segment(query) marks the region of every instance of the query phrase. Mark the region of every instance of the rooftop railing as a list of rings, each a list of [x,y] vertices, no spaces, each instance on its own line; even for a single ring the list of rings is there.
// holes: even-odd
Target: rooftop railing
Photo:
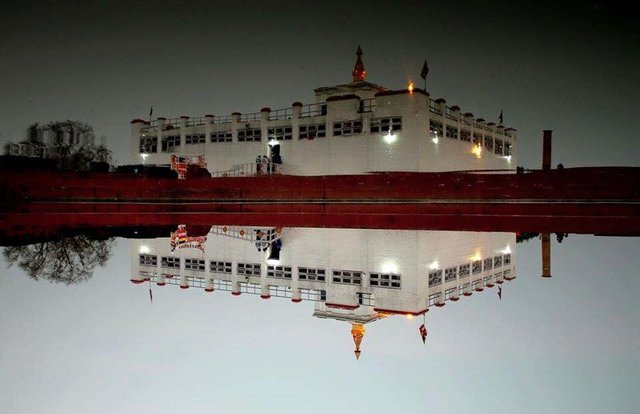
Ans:
[[[301,111],[301,117],[305,117],[318,116],[326,115],[327,109],[327,105],[322,103],[314,103],[312,104],[307,104],[302,106]]]
[[[291,119],[293,114],[293,111],[291,107],[287,108],[284,108],[275,110],[270,112],[269,116],[269,120],[282,120]]]

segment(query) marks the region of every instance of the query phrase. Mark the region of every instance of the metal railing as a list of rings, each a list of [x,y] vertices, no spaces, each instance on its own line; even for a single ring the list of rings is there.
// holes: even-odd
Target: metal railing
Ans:
[[[240,120],[242,122],[260,121],[261,119],[261,113],[259,112],[256,113],[242,114]]]
[[[327,105],[323,103],[314,103],[312,104],[302,105],[300,117],[304,117],[321,116],[326,115],[327,109]]]
[[[375,109],[376,103],[375,98],[371,98],[367,99],[364,99],[360,101],[360,107],[358,112],[360,113],[373,112]]]
[[[290,106],[289,108],[285,108],[279,109],[272,111],[269,115],[269,120],[282,120],[291,119],[293,114],[292,108]]]

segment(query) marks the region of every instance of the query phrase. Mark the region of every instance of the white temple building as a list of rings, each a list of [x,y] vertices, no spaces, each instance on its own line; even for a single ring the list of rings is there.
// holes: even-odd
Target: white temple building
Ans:
[[[199,239],[202,244],[185,242],[174,247],[169,238],[131,240],[132,282],[138,284],[149,282],[160,286],[171,285],[185,289],[201,289],[205,292],[228,291],[235,295],[252,294],[263,298],[288,298],[295,303],[305,300],[315,302],[313,316],[344,321],[352,324],[355,334],[364,332],[364,325],[392,315],[423,315],[431,306],[442,307],[448,301],[454,301],[515,278],[515,234],[511,233],[313,228],[286,228],[282,229],[229,226],[212,226],[207,239]]]
[[[274,110],[264,106],[259,112],[244,114],[235,112],[230,115],[183,116],[171,119],[161,117],[151,121],[136,119],[132,121],[131,154],[134,163],[153,165],[169,165],[171,155],[186,156],[204,155],[209,171],[216,175],[230,176],[255,174],[260,168],[256,160],[264,157],[276,165],[278,173],[294,175],[318,175],[351,174],[385,171],[405,171],[409,172],[514,169],[517,161],[517,130],[480,119],[454,105],[449,107],[444,99],[432,99],[428,92],[410,86],[406,89],[393,90],[368,82],[359,47],[351,83],[315,88],[315,103],[305,104],[295,101],[290,107]]]

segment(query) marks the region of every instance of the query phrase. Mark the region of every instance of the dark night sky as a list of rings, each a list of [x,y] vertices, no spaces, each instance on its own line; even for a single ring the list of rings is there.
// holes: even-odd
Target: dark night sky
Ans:
[[[98,135],[106,135],[119,163],[128,162],[129,120],[148,116],[149,106],[154,105],[154,116],[221,114],[258,111],[261,107],[285,108],[295,101],[312,102],[314,87],[349,82],[357,45],[361,43],[370,81],[392,88],[404,88],[409,79],[421,81],[418,76],[424,57],[430,61],[429,92],[494,122],[503,108],[506,124],[519,129],[519,164],[536,168],[540,162],[540,130],[554,129],[554,161],[568,165],[638,165],[640,160],[640,121],[635,108],[640,101],[639,63],[640,19],[619,3],[599,2],[494,2],[489,5],[471,2],[335,2],[182,2],[122,1],[44,2],[22,1],[4,5],[0,20],[0,91],[0,141],[21,139],[28,123],[72,118],[93,124]]]

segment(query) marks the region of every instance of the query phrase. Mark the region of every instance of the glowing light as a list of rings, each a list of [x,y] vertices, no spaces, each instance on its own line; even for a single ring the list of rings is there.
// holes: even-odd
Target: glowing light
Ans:
[[[505,249],[501,250],[501,253],[504,254],[510,254],[511,252],[511,250],[510,245],[507,245]]]
[[[266,262],[268,265],[275,265],[279,264],[279,260],[273,259],[267,259]]]
[[[414,315],[409,313],[408,313],[405,315],[407,319],[413,319]]]
[[[149,247],[145,245],[141,245],[139,248],[139,253],[142,254],[146,254],[150,253],[150,251]]]
[[[508,155],[504,157],[510,164],[511,161],[511,155]]]
[[[439,140],[437,131],[433,131],[432,142],[435,144],[437,144]]]
[[[388,134],[384,136],[384,139],[386,143],[390,144],[396,141],[397,139],[396,135],[393,134],[393,132],[392,128],[389,128]]]
[[[481,158],[482,151],[482,147],[478,144],[474,146],[471,152],[478,158]]]
[[[278,141],[277,140],[272,138],[272,139],[269,140],[268,143],[269,146],[274,146],[278,144]]]
[[[436,260],[435,260],[429,264],[429,269],[431,270],[435,270],[439,268],[439,262]]]
[[[149,155],[148,153],[141,153],[140,155],[143,160],[143,162],[146,160]]]
[[[398,272],[398,265],[394,261],[388,260],[390,261],[383,262],[381,266],[381,269],[382,273],[392,273],[397,274]]]
[[[411,93],[413,93],[414,86],[413,82],[410,82],[408,86],[408,91]]]
[[[482,260],[482,255],[481,255],[479,250],[477,251],[476,251],[474,255],[470,257],[470,259],[471,261],[475,261]]]

